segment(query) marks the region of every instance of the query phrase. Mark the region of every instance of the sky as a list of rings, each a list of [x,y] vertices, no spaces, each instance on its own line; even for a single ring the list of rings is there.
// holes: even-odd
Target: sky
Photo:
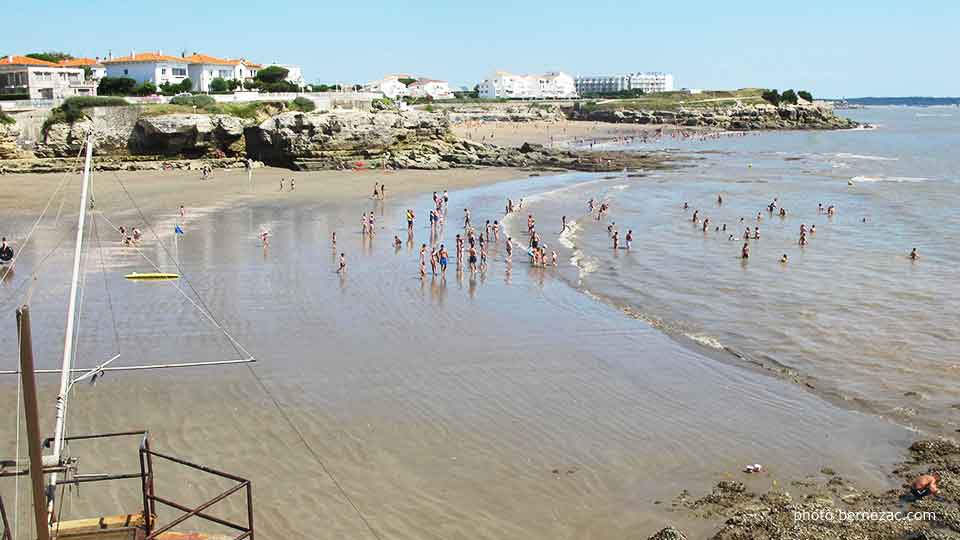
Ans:
[[[0,0],[4,21],[0,42],[0,54],[18,54],[57,49],[79,56],[127,55],[132,51],[199,52],[216,56],[301,65],[308,82],[364,83],[390,73],[406,73],[450,81],[452,87],[472,86],[497,69],[520,73],[561,71],[574,75],[605,75],[644,71],[664,71],[674,74],[678,87],[714,89],[753,87],[806,89],[821,97],[960,95],[960,0],[920,0],[909,2],[884,0],[706,1],[513,0],[385,1],[286,1],[202,0],[193,2],[46,1]]]

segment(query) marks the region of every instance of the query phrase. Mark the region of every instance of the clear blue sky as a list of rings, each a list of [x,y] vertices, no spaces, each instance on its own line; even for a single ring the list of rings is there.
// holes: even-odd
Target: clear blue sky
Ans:
[[[4,17],[0,54],[55,50],[90,56],[160,49],[173,55],[185,50],[227,57],[244,56],[265,63],[276,61],[302,65],[308,82],[365,82],[387,73],[404,72],[448,80],[454,85],[473,85],[495,69],[523,72],[560,70],[573,74],[608,74],[635,71],[669,71],[681,86],[706,89],[754,86],[806,89],[825,97],[928,95],[960,95],[960,41],[960,1],[820,0],[777,1],[731,0],[642,1],[424,0],[413,2],[312,0],[308,2],[199,0],[194,2],[66,0],[17,2],[2,0]]]

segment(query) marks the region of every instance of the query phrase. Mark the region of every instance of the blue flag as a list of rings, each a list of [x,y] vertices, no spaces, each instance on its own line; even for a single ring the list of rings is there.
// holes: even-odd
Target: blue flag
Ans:
[[[185,234],[183,230],[179,224],[175,226],[175,233],[179,235],[183,235]]]

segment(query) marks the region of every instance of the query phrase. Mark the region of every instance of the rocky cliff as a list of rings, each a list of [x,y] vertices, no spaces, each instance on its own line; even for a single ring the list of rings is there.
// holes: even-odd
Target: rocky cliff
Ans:
[[[583,108],[570,109],[569,116],[575,120],[580,120],[616,123],[651,124],[668,124],[692,127],[709,127],[727,130],[772,130],[795,129],[847,129],[857,127],[858,122],[836,115],[830,107],[815,105],[742,105],[717,109],[680,109],[676,111],[626,109],[606,110],[590,110]]]
[[[248,156],[268,164],[302,170],[312,170],[362,167],[386,167],[404,169],[440,169],[490,166],[523,167],[606,171],[621,170],[625,167],[638,168],[652,168],[662,165],[663,159],[658,156],[620,152],[606,154],[547,149],[540,145],[526,144],[519,148],[508,148],[456,138],[450,132],[448,118],[443,114],[418,111],[383,111],[375,113],[356,111],[338,111],[315,113],[286,112],[245,131]]]
[[[20,132],[19,128],[16,123],[12,124],[6,124],[0,123],[0,160],[19,159],[29,157],[29,153],[21,150],[17,143]]]
[[[243,138],[245,123],[241,119],[226,115],[186,114],[170,114],[154,116],[141,116],[138,107],[110,107],[101,112],[91,112],[89,118],[71,124],[57,123],[47,126],[36,149],[36,155],[47,158],[76,156],[89,132],[95,132],[94,151],[97,156],[174,156],[191,158],[236,156],[243,153],[245,149]]]
[[[466,105],[446,106],[438,109],[447,115],[451,124],[457,124],[471,122],[557,122],[565,120],[566,116],[559,106],[554,104],[519,105],[513,104],[470,104]]]

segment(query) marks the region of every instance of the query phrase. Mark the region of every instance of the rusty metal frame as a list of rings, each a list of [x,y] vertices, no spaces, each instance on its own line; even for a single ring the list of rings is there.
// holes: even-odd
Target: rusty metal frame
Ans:
[[[254,524],[252,498],[252,483],[247,479],[165,454],[150,449],[148,439],[143,439],[140,450],[141,476],[143,484],[145,525],[147,530],[147,535],[143,540],[153,540],[192,517],[197,517],[239,531],[233,540],[254,539]],[[157,495],[154,491],[153,476],[153,457],[172,462],[196,470],[237,482],[237,484],[198,506],[192,508]],[[247,511],[247,522],[245,526],[210,515],[205,511],[233,494],[242,490],[245,491]],[[185,513],[162,527],[154,528],[156,524],[152,522],[156,515],[156,502]]]
[[[74,484],[105,481],[139,479],[141,484],[142,500],[142,514],[144,521],[145,536],[143,540],[154,540],[190,518],[197,517],[239,531],[233,540],[254,540],[254,524],[251,481],[247,479],[152,450],[150,446],[148,431],[142,430],[65,437],[64,442],[83,440],[132,436],[140,436],[139,454],[140,472],[67,478],[57,481],[57,485]],[[155,493],[154,472],[154,457],[209,474],[234,481],[237,484],[204,503],[193,508],[159,496]],[[240,490],[245,490],[247,516],[246,525],[235,523],[209,514],[205,511]],[[169,523],[158,528],[156,511],[157,503],[180,511],[184,513]],[[0,497],[0,521],[2,521],[3,531],[0,540],[13,540],[2,499]],[[27,474],[26,469],[12,472],[5,472],[2,476],[17,476]],[[66,471],[66,467],[55,467],[58,472]],[[50,468],[47,472],[51,472],[55,468]]]
[[[2,540],[12,540],[12,535],[11,531],[4,506],[2,497],[0,497],[0,520],[2,520],[3,531],[2,536]]]

